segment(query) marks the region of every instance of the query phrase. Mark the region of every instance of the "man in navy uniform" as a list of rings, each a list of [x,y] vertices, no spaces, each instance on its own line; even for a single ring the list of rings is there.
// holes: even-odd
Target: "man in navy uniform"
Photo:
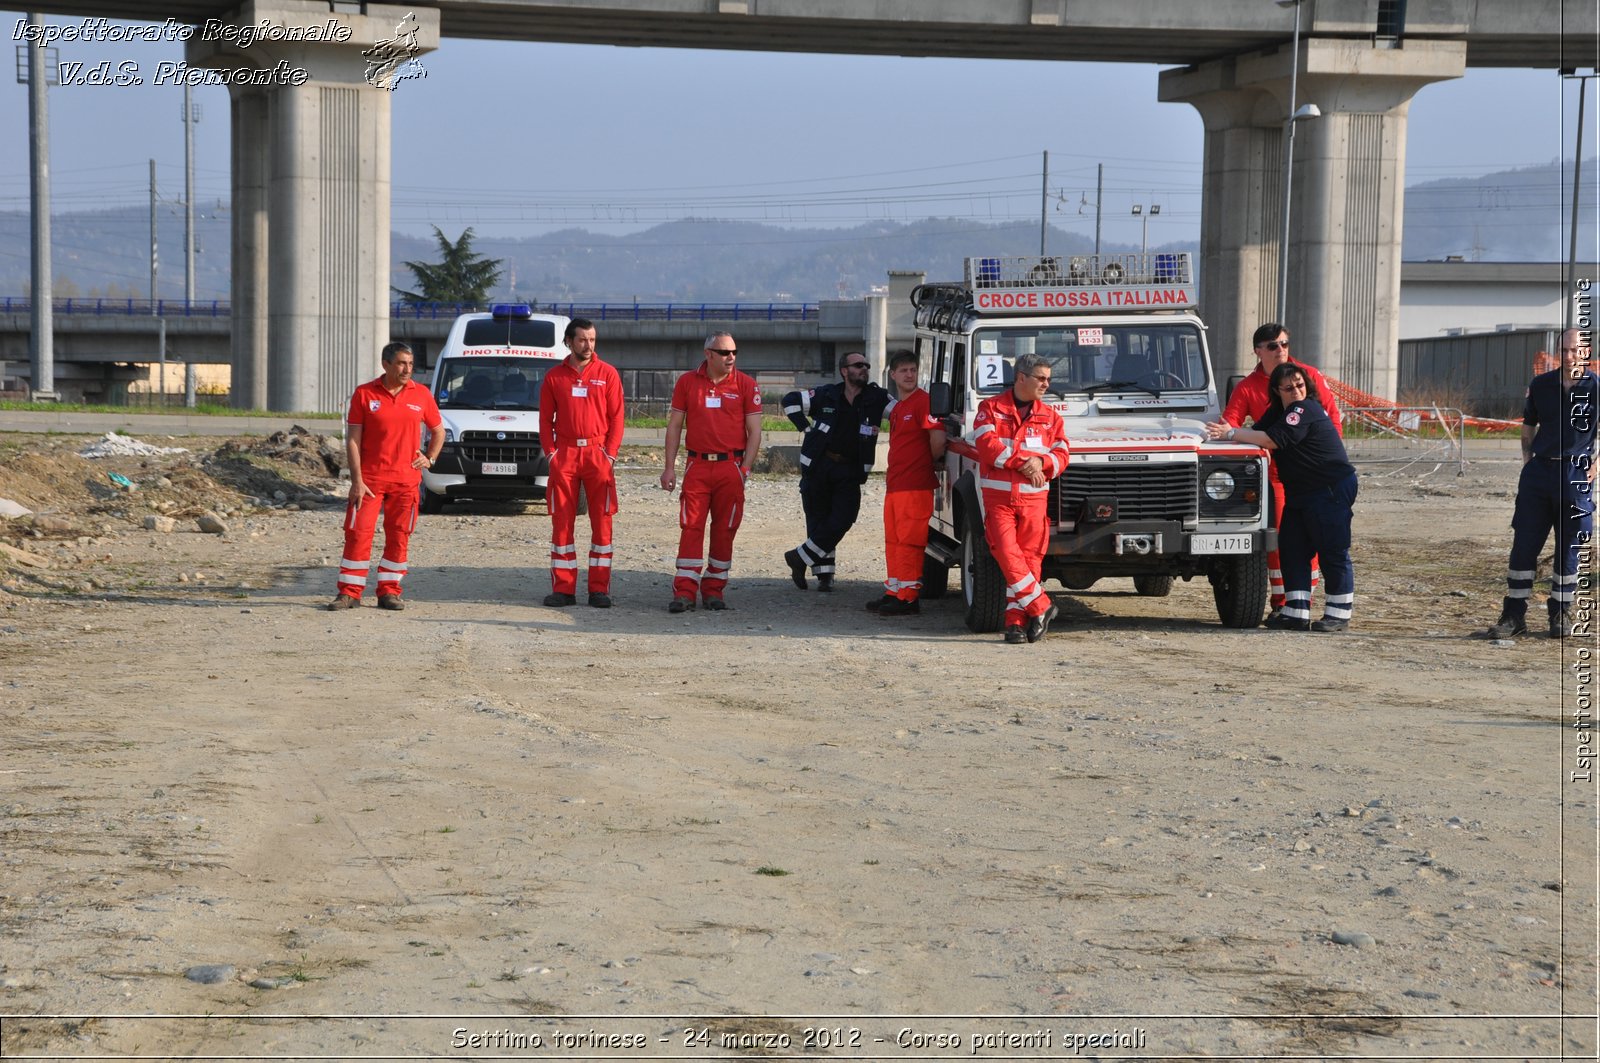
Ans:
[[[802,442],[800,489],[806,524],[806,541],[783,555],[797,588],[807,589],[806,567],[817,577],[818,591],[831,591],[836,561],[835,548],[855,522],[860,509],[861,489],[873,467],[880,422],[891,399],[886,389],[868,380],[869,362],[862,352],[848,352],[839,359],[840,382],[809,390],[788,392],[783,399],[784,413],[805,434]]]
[[[1526,614],[1538,557],[1553,528],[1557,538],[1551,594],[1547,604],[1550,638],[1560,638],[1572,635],[1571,606],[1579,581],[1581,548],[1592,542],[1594,527],[1595,452],[1598,378],[1589,367],[1589,346],[1577,329],[1563,331],[1560,342],[1561,368],[1534,377],[1527,392],[1521,441],[1523,463],[1512,521],[1513,537],[1507,572],[1507,592],[1499,620],[1486,632],[1490,638],[1501,639],[1527,633]]]

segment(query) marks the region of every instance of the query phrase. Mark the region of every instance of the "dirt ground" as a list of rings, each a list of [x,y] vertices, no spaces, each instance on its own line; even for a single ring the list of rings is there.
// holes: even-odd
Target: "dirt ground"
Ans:
[[[927,603],[920,618],[879,619],[861,608],[882,579],[876,478],[830,595],[795,590],[780,555],[802,536],[794,479],[754,478],[725,613],[666,614],[678,528],[654,453],[625,454],[612,610],[546,610],[548,521],[542,507],[482,506],[425,518],[414,540],[405,612],[319,610],[334,592],[343,496],[311,440],[147,439],[191,453],[86,460],[85,436],[0,437],[0,494],[37,514],[0,523],[0,869],[0,1055],[117,1058],[468,1058],[910,1057],[1595,1059],[1596,785],[1571,779],[1588,750],[1571,714],[1587,702],[1595,639],[1483,641],[1501,592],[1516,463],[1502,458],[1428,476],[1365,470],[1356,528],[1357,607],[1350,634],[1322,636],[1220,628],[1205,583],[1179,584],[1168,599],[1139,598],[1125,581],[1057,595],[1064,617],[1041,645],[1013,646],[965,631],[956,598]],[[146,516],[172,516],[174,531],[145,530]],[[197,531],[208,511],[228,530]]]

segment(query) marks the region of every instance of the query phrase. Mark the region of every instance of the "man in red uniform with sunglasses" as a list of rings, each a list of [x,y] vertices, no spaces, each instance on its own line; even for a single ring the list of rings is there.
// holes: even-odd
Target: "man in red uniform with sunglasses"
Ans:
[[[444,443],[441,414],[429,390],[412,379],[414,356],[408,345],[396,342],[382,348],[383,376],[355,388],[346,418],[346,444],[351,483],[345,521],[345,545],[338,580],[338,594],[328,608],[340,611],[358,606],[368,577],[374,531],[381,511],[384,527],[384,549],[378,566],[377,597],[379,607],[396,611],[404,608],[401,583],[408,569],[408,543],[417,521],[421,469],[432,466]],[[421,431],[425,424],[430,432],[425,454],[422,447]]]
[[[707,611],[725,610],[724,592],[731,568],[733,542],[743,516],[746,480],[758,454],[762,430],[762,399],[755,380],[734,367],[738,347],[730,333],[716,332],[706,339],[704,363],[696,370],[682,375],[675,384],[667,430],[661,487],[670,493],[676,486],[676,458],[685,427],[688,456],[680,499],[680,539],[670,612],[679,613],[694,609],[697,591]],[[706,529],[710,524],[710,546],[706,551]]]
[[[1070,454],[1062,417],[1044,400],[1052,379],[1052,366],[1041,356],[1026,353],[1015,360],[1013,387],[980,403],[968,440],[978,453],[978,475],[984,513],[984,536],[1006,583],[1005,628],[1004,641],[1009,644],[1033,643],[1043,639],[1059,611],[1040,585],[1043,558],[1049,542],[1048,494],[1050,482],[1067,470]]]
[[[1329,418],[1342,437],[1341,416],[1334,393],[1318,370],[1311,366],[1291,358],[1289,352],[1289,335],[1284,325],[1269,321],[1256,329],[1252,341],[1258,363],[1254,370],[1235,387],[1222,414],[1222,420],[1236,428],[1248,428],[1263,417],[1271,405],[1269,378],[1277,366],[1290,362],[1301,366],[1320,394]],[[1280,615],[1286,597],[1279,551],[1268,552],[1268,568],[1271,614],[1275,617]],[[1273,528],[1280,527],[1284,504],[1284,494],[1275,461],[1269,464],[1270,493],[1273,510]],[[1317,559],[1312,557],[1313,587],[1319,575]]]

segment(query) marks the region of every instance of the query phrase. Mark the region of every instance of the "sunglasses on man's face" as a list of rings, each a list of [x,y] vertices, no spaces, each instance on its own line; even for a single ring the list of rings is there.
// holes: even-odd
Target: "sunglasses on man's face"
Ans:
[[[1287,350],[1289,344],[1288,340],[1275,340],[1260,344],[1261,348],[1270,351]]]

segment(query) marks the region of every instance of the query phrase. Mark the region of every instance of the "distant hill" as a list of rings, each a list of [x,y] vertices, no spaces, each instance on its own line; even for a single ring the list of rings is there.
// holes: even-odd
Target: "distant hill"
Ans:
[[[854,298],[886,282],[889,269],[917,268],[940,280],[960,277],[963,258],[974,253],[1027,254],[1038,252],[1039,232],[1037,225],[979,225],[965,219],[931,219],[910,223],[870,223],[847,229],[789,229],[755,223],[686,219],[624,236],[597,235],[577,228],[514,241],[480,236],[474,247],[506,263],[501,295],[515,295],[547,301],[756,301]],[[432,241],[396,236],[394,249],[396,283],[411,276],[400,264],[405,260],[427,260],[434,255]],[[1069,255],[1093,252],[1092,238],[1052,229],[1048,246],[1052,254]],[[1138,251],[1137,246],[1104,244],[1104,251]]]
[[[1470,261],[1566,261],[1568,249],[1573,170],[1570,161],[1501,172],[1479,178],[1437,180],[1407,188],[1403,240],[1403,257],[1407,260],[1442,259],[1456,254]],[[1592,257],[1596,246],[1597,160],[1585,160],[1581,172],[1579,239],[1579,255]]]
[[[891,269],[922,269],[933,279],[957,278],[963,258],[973,253],[1028,254],[1038,251],[1038,228],[1031,224],[988,225],[959,217],[903,223],[873,222],[846,229],[799,229],[744,222],[688,219],[619,237],[573,228],[521,239],[501,238],[478,226],[477,250],[505,262],[499,298],[514,297],[544,301],[803,301],[856,296],[884,282]],[[1480,261],[1560,261],[1566,258],[1571,162],[1510,170],[1479,178],[1432,181],[1408,187],[1403,253],[1407,261],[1458,256]],[[55,215],[52,251],[58,296],[145,297],[149,290],[149,214],[141,207]],[[228,298],[231,216],[225,204],[212,203],[197,209],[196,297]],[[0,212],[0,295],[27,293],[29,273],[29,226],[26,212]],[[163,203],[158,210],[159,294],[164,298],[181,298],[183,285],[183,216],[179,207]],[[432,239],[396,234],[392,238],[392,283],[412,287],[406,260],[430,261],[436,256]],[[1596,160],[1583,165],[1581,249],[1595,248]],[[1092,239],[1084,234],[1051,228],[1050,253],[1068,255],[1092,252]],[[1196,250],[1194,243],[1171,243],[1151,250]],[[1137,251],[1137,245],[1107,243],[1104,252]]]

